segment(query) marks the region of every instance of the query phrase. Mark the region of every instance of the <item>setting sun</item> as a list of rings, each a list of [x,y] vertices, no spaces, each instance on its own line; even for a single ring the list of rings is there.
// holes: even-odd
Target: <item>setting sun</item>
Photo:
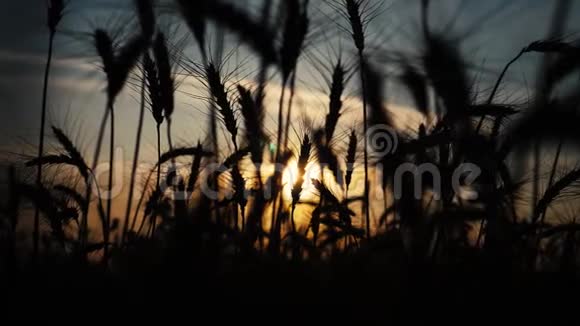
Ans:
[[[282,179],[282,183],[283,187],[282,194],[285,201],[290,202],[292,201],[292,190],[298,178],[299,169],[298,168],[298,162],[294,159],[289,161],[283,173]],[[313,194],[316,191],[312,183],[311,179],[320,179],[320,168],[317,164],[309,163],[306,167],[300,200],[303,201],[312,199]]]

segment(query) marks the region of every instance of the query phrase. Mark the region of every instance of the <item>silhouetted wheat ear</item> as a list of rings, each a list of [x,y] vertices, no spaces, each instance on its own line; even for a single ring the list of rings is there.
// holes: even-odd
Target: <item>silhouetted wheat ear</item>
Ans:
[[[245,196],[246,190],[246,181],[243,177],[239,169],[238,164],[235,164],[233,167],[231,172],[232,176],[232,181],[233,189],[235,193],[235,202],[239,205],[242,212],[246,206],[247,202],[246,195]]]
[[[544,212],[548,207],[566,188],[571,186],[572,184],[577,183],[580,179],[580,169],[575,169],[565,175],[557,181],[551,186],[547,189],[542,197],[538,202],[536,212],[539,213]],[[533,217],[537,219],[537,216]]]
[[[222,165],[228,169],[230,169],[247,155],[251,152],[250,151],[249,147],[243,147],[245,148],[241,148],[233,153],[226,157],[222,163]]]
[[[277,58],[277,53],[274,46],[275,42],[275,35],[268,26],[257,22],[247,14],[229,3],[221,1],[207,1],[207,17],[223,27],[234,33],[263,59],[265,64],[275,63]]]
[[[48,10],[48,26],[51,33],[55,33],[58,25],[62,19],[65,7],[64,0],[47,0]]]
[[[153,50],[157,66],[160,96],[164,112],[165,118],[169,120],[172,115],[174,110],[174,80],[172,76],[171,65],[167,46],[164,34],[159,31],[154,43]]]
[[[222,117],[225,126],[230,135],[235,148],[237,149],[237,127],[234,112],[229,101],[225,85],[222,83],[220,75],[218,71],[212,63],[206,68],[206,75],[209,87],[212,94],[218,107],[218,110]]]
[[[317,191],[319,192],[321,199],[322,202],[325,202],[331,204],[338,204],[339,202],[338,198],[332,193],[324,183],[317,179],[311,179],[312,184]]]
[[[76,210],[67,207],[56,198],[52,194],[48,189],[43,186],[34,187],[26,184],[22,184],[18,186],[19,192],[22,196],[26,197],[39,207],[40,210],[44,212],[45,216],[44,216],[48,223],[51,229],[51,235],[63,245],[65,240],[65,235],[63,229],[63,225],[75,215]]]
[[[299,155],[298,162],[298,168],[295,182],[291,192],[292,194],[292,205],[294,208],[299,201],[302,191],[306,169],[310,156],[312,144],[311,143],[308,135],[305,135],[302,143]]]
[[[580,48],[576,46],[558,39],[553,40],[537,41],[533,42],[523,49],[520,55],[524,53],[535,52],[546,54],[554,53],[559,55],[554,61],[549,64],[546,73],[547,73],[544,92],[549,93],[552,87],[554,87],[556,83],[560,81],[571,73],[578,70],[577,69],[580,65]]]
[[[163,193],[160,188],[156,188],[150,195],[147,201],[145,206],[144,217],[150,217],[153,213],[154,215],[159,205],[159,203],[163,196]]]
[[[361,67],[366,89],[366,96],[369,107],[368,118],[370,126],[377,125],[392,125],[392,120],[390,114],[384,110],[383,95],[383,78],[366,60],[362,60],[362,65]]]
[[[419,73],[415,68],[409,65],[405,65],[403,75],[401,76],[401,80],[408,89],[412,96],[415,102],[416,108],[418,110],[426,116],[428,117],[429,113],[428,109],[427,92],[427,84],[424,76]]]
[[[547,72],[547,81],[548,85],[555,85],[555,84],[576,71],[577,71],[580,66],[580,49],[576,49],[576,50],[564,53],[557,58],[550,65]]]
[[[424,62],[425,70],[432,83],[438,97],[440,97],[444,104],[448,118],[454,120],[458,118],[465,117],[465,109],[469,103],[469,89],[464,64],[458,49],[449,41],[437,36],[430,36],[427,41],[427,51],[425,55]]]
[[[79,161],[84,161],[81,154],[80,153],[76,148],[70,139],[66,136],[62,130],[53,126],[52,128],[55,135],[58,141],[63,147],[69,155],[72,158]]]
[[[301,4],[300,0],[285,0],[286,8],[286,18],[283,36],[282,45],[280,49],[280,54],[283,77],[284,81],[287,81],[291,74],[295,69],[300,55],[302,51],[304,42],[308,31],[309,22],[307,10],[307,1]]]
[[[70,157],[69,156],[64,154],[59,154],[61,155],[46,155],[26,162],[25,164],[27,167],[31,167],[39,165],[52,165],[65,164],[74,166],[75,164],[74,160]]]
[[[346,189],[348,192],[351,182],[354,169],[354,165],[356,161],[356,154],[358,141],[357,136],[355,130],[352,130],[351,135],[350,134],[346,160],[347,168],[345,177]]]
[[[151,106],[151,111],[157,125],[162,125],[164,118],[163,111],[163,107],[159,82],[157,70],[155,64],[147,52],[146,52],[144,56],[144,61],[143,65],[147,82],[147,88]]]
[[[142,33],[145,39],[151,40],[154,34],[156,22],[154,9],[153,6],[153,0],[134,0],[139,20],[141,27]]]
[[[325,128],[326,136],[326,141],[328,145],[331,142],[339,119],[341,115],[341,111],[343,103],[341,98],[344,91],[344,69],[339,59],[334,69],[332,77],[332,83],[330,91],[329,100],[329,112],[326,118],[326,124]]]
[[[252,162],[258,164],[262,162],[264,139],[265,137],[263,129],[264,113],[262,107],[256,104],[250,91],[246,89],[242,86],[238,84],[239,100],[238,100],[246,128],[246,141],[249,145],[251,149]]]
[[[535,41],[531,43],[526,47],[524,48],[523,52],[529,52],[550,53],[550,52],[557,53],[573,53],[578,54],[579,48],[568,43],[557,39],[555,40],[551,40]]]
[[[554,62],[548,70],[547,82],[547,86],[551,86],[572,71],[580,64],[578,57],[580,50],[578,47],[562,41],[558,39],[551,40],[535,41],[522,49],[518,55],[511,60],[504,68],[499,77],[492,91],[488,100],[488,104],[491,104],[500,85],[507,71],[511,65],[521,58],[523,54],[531,52],[546,53],[558,53],[564,55]],[[483,123],[483,119],[482,119],[478,128],[479,129]],[[495,129],[499,128],[499,123],[496,123]],[[500,118],[497,122],[501,122]]]
[[[346,9],[352,30],[352,36],[356,47],[361,54],[364,51],[365,45],[364,27],[363,27],[360,10],[360,5],[362,2],[362,0],[345,0]]]
[[[84,196],[75,189],[66,185],[57,185],[53,187],[53,189],[62,193],[73,200],[78,206],[78,207],[82,208],[86,206],[86,202]]]
[[[338,163],[338,159],[333,150],[331,145],[325,141],[324,131],[321,129],[315,132],[313,142],[316,147],[316,149],[318,156],[318,160],[322,165],[327,167],[332,173],[335,178],[335,181],[340,185],[342,181],[339,176],[340,175]]]
[[[196,156],[207,157],[213,155],[213,154],[204,150],[199,146],[195,147],[186,147],[176,148],[168,152],[162,154],[158,162],[157,161],[157,166],[163,165],[163,164],[168,162],[179,157],[186,156]]]
[[[79,170],[82,176],[86,179],[88,178],[89,170],[87,165],[84,159],[81,154],[70,139],[66,135],[60,128],[52,127],[54,133],[58,141],[63,147]]]
[[[148,41],[141,34],[130,39],[124,46],[119,49],[118,54],[114,59],[114,68],[108,76],[108,84],[109,98],[112,102],[123,88],[131,70],[133,69],[142,53],[148,45]]]
[[[203,55],[205,56],[205,41],[206,25],[207,1],[205,0],[198,1],[184,0],[177,0],[179,10],[182,16],[189,28],[192,32],[195,38],[198,43]]]
[[[107,78],[107,94],[111,103],[112,103],[123,87],[130,71],[134,66],[146,44],[146,40],[140,36],[134,38],[128,41],[124,47],[120,49],[118,56],[115,56],[115,52],[112,41],[108,33],[98,28],[94,33],[95,45],[98,54],[101,59],[103,65],[103,69]]]
[[[502,116],[508,116],[516,114],[520,112],[514,105],[506,104],[477,104],[473,105],[470,105],[469,110],[469,114],[473,116],[477,116],[488,115],[493,117]]]
[[[106,31],[99,29],[97,29],[94,34],[95,47],[97,51],[97,53],[101,59],[103,65],[103,69],[108,79],[114,68],[115,62],[115,56],[113,47],[113,43],[110,37]]]

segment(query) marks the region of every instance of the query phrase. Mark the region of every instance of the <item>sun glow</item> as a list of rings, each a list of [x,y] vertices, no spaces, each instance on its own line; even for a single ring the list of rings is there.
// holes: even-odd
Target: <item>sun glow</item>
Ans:
[[[292,202],[292,190],[298,178],[298,164],[297,160],[293,159],[287,165],[282,175],[282,184],[283,188],[282,193],[283,199],[288,202]],[[300,200],[311,200],[316,190],[313,185],[311,179],[320,179],[320,169],[318,164],[309,163],[306,167]]]

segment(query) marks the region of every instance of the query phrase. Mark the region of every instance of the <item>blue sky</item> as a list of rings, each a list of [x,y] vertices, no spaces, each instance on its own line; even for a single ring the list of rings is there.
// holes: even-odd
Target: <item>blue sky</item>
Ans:
[[[507,61],[525,45],[546,35],[555,1],[533,0],[433,0],[430,20],[433,29],[450,37],[462,35],[461,50],[484,89]],[[38,133],[43,71],[48,36],[45,24],[45,2],[40,0],[21,0],[4,2],[0,24],[0,102],[3,106],[0,112],[0,150],[7,152],[27,150],[23,145],[35,142]],[[57,37],[54,63],[49,98],[49,123],[63,127],[87,153],[93,140],[97,123],[104,109],[104,85],[89,43],[72,37],[70,31],[88,30],[95,26],[103,27],[106,15],[132,15],[125,7],[130,5],[130,0],[70,0],[70,7],[60,29],[66,31]],[[417,56],[420,52],[419,1],[384,0],[383,13],[374,20],[369,30],[369,37],[374,44],[393,52],[403,51]],[[177,103],[176,122],[177,142],[194,144],[203,134],[207,109],[202,102],[179,97]],[[121,127],[119,144],[132,149],[138,108],[134,93],[126,90],[117,105],[117,118]],[[514,66],[507,78],[508,86],[502,95],[514,101],[524,101],[527,83],[533,79],[535,56],[531,55]],[[326,32],[336,28],[325,15],[329,8],[320,0],[311,2],[313,19]],[[301,67],[299,78],[301,86],[306,93],[310,86],[324,88],[310,63],[306,62]],[[580,28],[580,3],[575,0],[566,35],[569,40],[577,39]],[[145,153],[154,152],[153,119],[147,119],[145,142]],[[235,1],[243,7],[258,8],[260,0]],[[329,49],[322,36],[313,41],[312,48]],[[404,102],[404,95],[394,93],[388,100],[394,102]],[[344,53],[351,53],[352,49],[348,46],[348,35],[343,34]],[[238,47],[232,40],[226,46],[226,50]],[[241,60],[247,56],[248,51],[240,51]],[[319,103],[313,110],[325,110]]]

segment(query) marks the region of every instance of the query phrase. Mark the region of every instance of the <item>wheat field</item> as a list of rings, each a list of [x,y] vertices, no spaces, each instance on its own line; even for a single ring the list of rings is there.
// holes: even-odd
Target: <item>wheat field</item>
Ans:
[[[577,220],[580,173],[577,162],[580,44],[562,32],[563,19],[572,1],[555,1],[547,38],[519,44],[520,50],[489,75],[489,84],[474,78],[474,64],[461,48],[462,40],[432,27],[435,1],[416,1],[418,25],[414,30],[414,54],[381,44],[379,18],[389,14],[389,2],[376,0],[294,0],[241,2],[220,0],[131,0],[130,19],[114,19],[85,33],[61,25],[74,13],[74,0],[47,0],[47,34],[48,42],[37,142],[12,163],[6,178],[7,191],[0,212],[0,269],[13,312],[29,310],[49,314],[57,308],[59,295],[70,293],[68,312],[83,314],[112,308],[125,315],[146,304],[158,307],[158,316],[203,315],[219,320],[236,316],[221,316],[200,308],[206,306],[246,314],[245,318],[259,320],[261,311],[303,320],[305,311],[334,320],[341,317],[340,310],[326,311],[326,307],[344,307],[344,321],[452,320],[461,314],[489,317],[505,314],[519,316],[520,308],[538,306],[538,314],[557,319],[573,316],[573,299],[565,300],[577,290],[580,237]],[[92,58],[95,78],[101,82],[102,107],[91,108],[94,128],[74,131],[48,119],[52,69],[59,44],[55,39],[70,39]],[[532,57],[537,64],[524,101],[515,101],[506,96],[511,70]],[[189,312],[185,301],[160,299],[194,293],[205,302]],[[405,106],[392,101],[392,96],[407,98]],[[185,123],[184,110],[195,118]]]

